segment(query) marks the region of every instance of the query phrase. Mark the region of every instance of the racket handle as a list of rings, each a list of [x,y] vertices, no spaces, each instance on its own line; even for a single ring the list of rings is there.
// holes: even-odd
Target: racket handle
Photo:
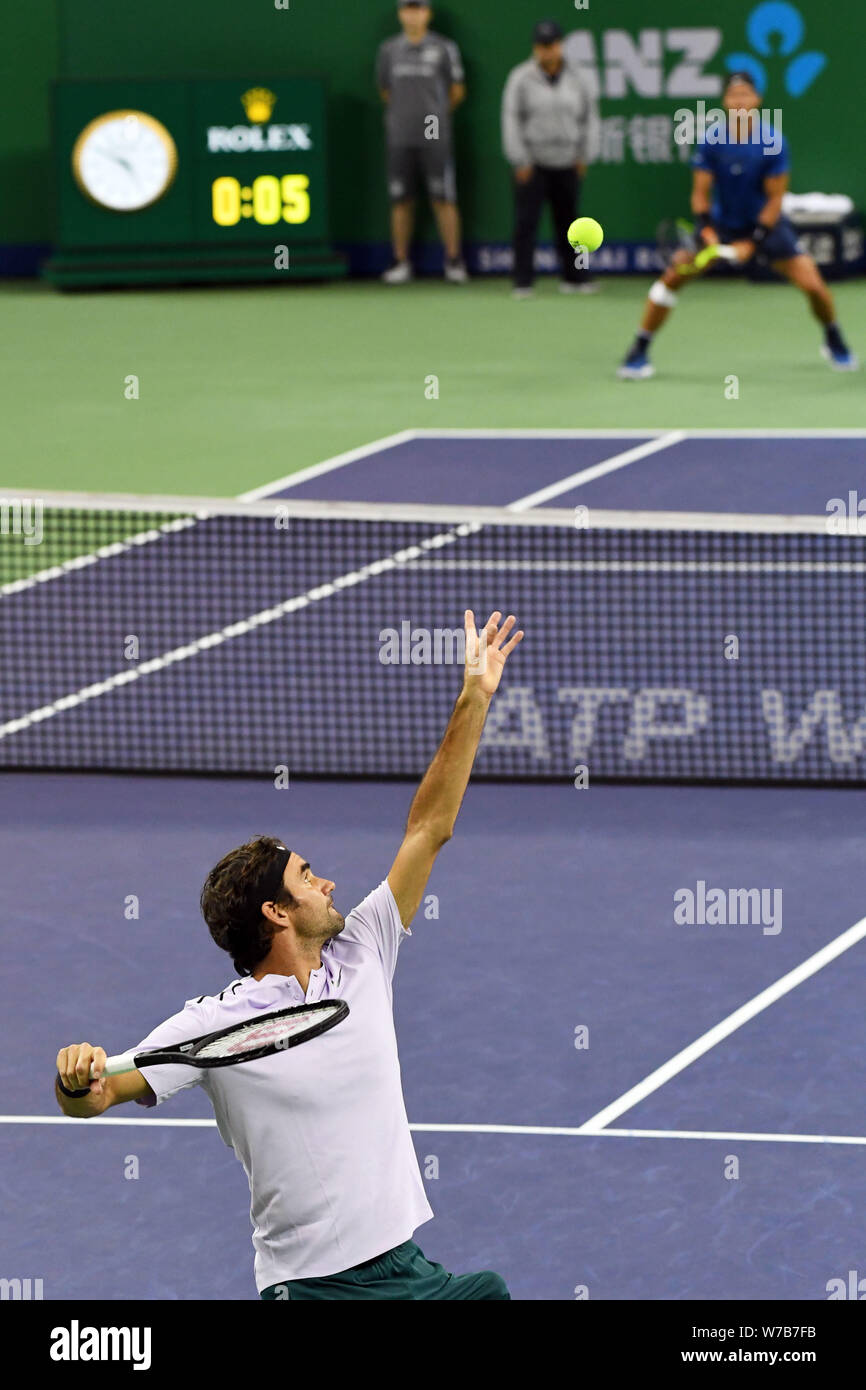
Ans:
[[[131,1072],[136,1069],[135,1052],[131,1051],[107,1058],[103,1076],[108,1076]],[[91,1065],[91,1080],[94,1079],[93,1070]]]

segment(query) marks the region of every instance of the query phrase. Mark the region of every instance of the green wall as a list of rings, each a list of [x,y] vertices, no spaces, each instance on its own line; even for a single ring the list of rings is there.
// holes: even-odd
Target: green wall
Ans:
[[[384,241],[387,223],[381,144],[381,119],[373,83],[373,63],[377,42],[397,28],[393,7],[364,0],[288,0],[289,9],[276,9],[272,0],[145,0],[135,5],[114,0],[56,0],[27,0],[27,5],[6,11],[2,65],[6,112],[0,135],[0,177],[3,189],[15,189],[0,205],[0,243],[51,240],[53,229],[48,146],[50,77],[230,76],[237,72],[324,74],[329,81],[333,232],[339,241]],[[671,117],[678,106],[694,105],[694,95],[616,93],[619,68],[613,51],[628,41],[662,49],[663,85],[669,86],[680,60],[671,30],[704,27],[718,48],[706,71],[721,74],[725,54],[751,51],[746,25],[757,4],[747,0],[701,10],[690,0],[668,0],[650,7],[641,0],[589,0],[587,9],[559,0],[473,0],[461,8],[451,4],[437,13],[435,27],[459,41],[466,62],[470,97],[458,120],[459,183],[468,236],[473,241],[504,241],[510,236],[510,191],[499,143],[499,102],[506,71],[528,54],[531,25],[544,13],[558,18],[566,30],[589,30],[598,50],[609,50],[603,73],[602,115],[621,119],[626,134],[640,140],[646,117]],[[862,71],[866,40],[866,6],[859,0],[828,6],[820,0],[796,0],[806,33],[787,57],[776,50],[764,58],[769,79],[765,105],[783,110],[783,128],[793,148],[795,190],[844,191],[866,208],[866,162],[862,158]],[[605,222],[611,241],[648,238],[658,218],[683,210],[687,181],[681,162],[643,162],[631,151],[623,162],[604,162],[593,171],[584,206]],[[827,54],[826,66],[802,96],[787,95],[783,81],[793,59],[811,49]]]
[[[23,5],[6,4],[2,10],[0,53],[0,113],[0,243],[19,244],[50,241],[53,236],[53,168],[50,151],[50,83],[58,70],[59,54],[54,0],[27,0]]]

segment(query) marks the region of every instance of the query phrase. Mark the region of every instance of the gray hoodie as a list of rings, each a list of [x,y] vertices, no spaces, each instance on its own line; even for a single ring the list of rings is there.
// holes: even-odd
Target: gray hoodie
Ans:
[[[555,168],[565,168],[580,162],[589,163],[596,156],[600,138],[600,121],[598,104],[577,72],[566,63],[561,70],[558,81],[552,83],[536,60],[532,58],[512,69],[505,86],[502,105],[502,135],[505,158],[515,167],[535,164]]]

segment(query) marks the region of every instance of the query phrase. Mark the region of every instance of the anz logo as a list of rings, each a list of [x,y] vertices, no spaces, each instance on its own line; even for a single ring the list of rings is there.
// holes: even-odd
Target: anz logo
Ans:
[[[747,71],[763,93],[768,87],[767,59],[779,56],[787,60],[781,77],[786,92],[794,98],[804,94],[827,64],[827,55],[813,51],[799,52],[805,33],[805,23],[798,9],[786,0],[764,0],[748,15],[745,34],[752,50],[719,56],[726,40],[721,27],[641,29],[635,35],[623,29],[606,29],[597,35],[589,30],[573,31],[565,41],[566,58],[581,72],[594,96],[615,99],[630,96],[692,98],[721,96],[724,84],[723,75],[706,69],[720,60],[726,71]]]
[[[725,62],[728,71],[747,71],[761,93],[767,91],[768,77],[766,66],[760,59],[777,55],[791,60],[785,66],[782,78],[785,90],[792,97],[801,97],[826,67],[827,55],[816,51],[798,52],[805,35],[805,22],[796,7],[785,0],[767,0],[753,9],[746,22],[746,34],[751,47],[758,53],[742,52],[727,55]]]
[[[723,79],[716,73],[708,73],[704,69],[716,56],[723,43],[723,32],[718,27],[701,28],[641,29],[635,36],[622,29],[607,29],[597,37],[589,30],[576,31],[569,35],[564,45],[567,61],[581,72],[594,96],[622,99],[632,93],[645,98],[670,97],[713,97],[721,94]]]

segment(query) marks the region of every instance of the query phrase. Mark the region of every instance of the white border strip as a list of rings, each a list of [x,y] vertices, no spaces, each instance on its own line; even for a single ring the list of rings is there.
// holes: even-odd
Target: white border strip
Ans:
[[[736,1010],[626,1092],[594,1115],[581,1126],[581,1133],[594,1133],[636,1105],[768,1007],[866,937],[866,916]]]
[[[267,518],[415,522],[450,525],[490,526],[494,525],[576,527],[575,509],[553,508],[514,511],[526,499],[501,507],[480,507],[455,504],[377,503],[276,498],[244,503],[237,500],[188,496],[42,491],[38,495],[46,507],[100,511],[188,513],[197,520],[223,515]],[[694,531],[730,533],[830,535],[827,515],[805,515],[680,512],[643,510],[616,510],[588,508],[588,523],[576,528],[585,531],[605,530]],[[0,502],[21,500],[22,492],[0,487]],[[865,539],[861,536],[841,535],[833,539]],[[123,546],[137,544],[135,536]]]
[[[559,572],[566,573],[672,573],[695,574],[719,573],[730,574],[765,573],[790,573],[851,574],[866,573],[866,561],[817,561],[763,562],[690,560],[686,561],[527,561],[502,556],[494,559],[469,558],[459,561],[421,560],[412,568],[428,570],[459,571],[470,570],[486,572],[529,573]]]
[[[421,1133],[449,1133],[588,1138],[684,1139],[688,1140],[764,1142],[771,1143],[803,1143],[866,1146],[866,1136],[811,1135],[755,1132],[655,1130],[608,1128],[589,1133],[582,1127],[565,1127],[485,1124],[410,1123],[410,1131]],[[161,1118],[101,1116],[97,1121],[70,1118],[58,1113],[54,1115],[0,1115],[0,1124],[21,1125],[65,1125],[86,1126],[98,1131],[107,1126],[122,1127],[216,1128],[216,1121],[212,1119]]]
[[[679,427],[670,426],[662,428],[597,428],[421,428],[410,432],[415,439],[459,438],[474,439],[579,439],[633,438],[648,439],[670,433]],[[725,439],[729,438],[788,439],[866,439],[866,429],[851,427],[825,428],[689,428],[682,430],[684,439]]]
[[[865,1146],[866,1136],[832,1136],[753,1132],[650,1130],[610,1128],[600,1131],[598,1135],[610,1135],[614,1137],[641,1138],[661,1138],[758,1142],[806,1143]]]

